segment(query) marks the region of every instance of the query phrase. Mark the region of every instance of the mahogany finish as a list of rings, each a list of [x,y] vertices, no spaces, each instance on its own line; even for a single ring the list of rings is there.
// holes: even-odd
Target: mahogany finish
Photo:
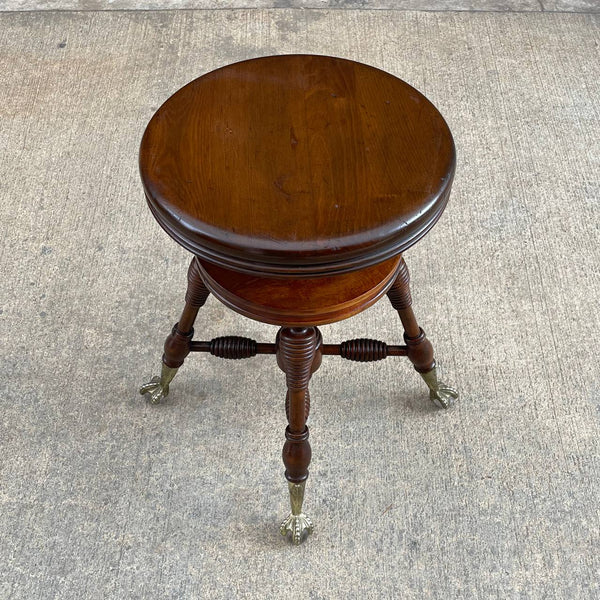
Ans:
[[[392,286],[387,293],[393,307],[398,311],[404,330],[404,339],[407,345],[408,357],[418,372],[423,373],[427,372],[435,367],[435,363],[432,345],[425,335],[424,331],[419,327],[412,309],[412,301],[409,284],[410,280],[409,272],[403,257],[400,257],[400,263],[397,277]]]
[[[363,338],[344,341],[340,344],[320,344],[320,355],[336,355],[351,361],[365,362],[381,360],[390,356],[408,356],[408,345],[389,345],[381,341]],[[252,339],[236,336],[223,336],[207,341],[192,341],[189,346],[190,352],[206,352],[220,358],[233,359],[243,359],[252,357],[258,354],[277,354],[277,344],[267,343],[259,343]]]
[[[297,277],[341,273],[373,265],[398,255],[422,237],[438,220],[447,202],[455,168],[455,151],[451,133],[439,112],[423,95],[402,80],[373,67],[340,58],[306,55],[286,55],[260,58],[233,64],[203,75],[176,92],[156,112],[145,131],[140,150],[140,170],[149,206],[161,226],[179,243],[204,260],[242,272]]]
[[[206,285],[215,297],[237,312],[259,321],[284,326],[320,325],[345,319],[366,309],[382,297],[393,283],[400,265],[400,258],[396,257],[357,272],[339,274],[322,277],[302,278],[297,280],[249,275],[214,265],[199,259],[199,268]]]
[[[307,422],[310,410],[309,380],[327,354],[359,362],[376,361],[391,356],[407,356],[430,389],[430,399],[446,409],[459,394],[438,379],[432,346],[413,315],[408,270],[401,254],[435,225],[446,205],[455,171],[455,151],[451,133],[437,109],[420,93],[400,79],[373,67],[340,58],[305,55],[263,57],[226,66],[196,79],[169,98],[154,115],[145,132],[140,149],[140,170],[148,204],[157,221],[178,243],[192,252],[184,312],[165,342],[162,372],[139,389],[155,403],[168,396],[170,383],[189,352],[205,352],[228,360],[273,353],[286,378],[286,414],[288,421],[282,455],[290,494],[291,512],[279,530],[298,544],[314,527],[301,508],[311,455]],[[324,345],[318,325],[345,319],[366,309],[386,293],[403,324],[405,345],[390,345],[375,339],[362,338]],[[236,312],[256,320],[281,326],[273,344],[233,335],[194,342],[194,320],[210,293]]]
[[[164,345],[163,363],[170,368],[177,368],[181,366],[190,351],[190,345],[194,334],[193,325],[200,307],[204,305],[210,293],[204,284],[200,273],[198,261],[194,258],[190,264],[188,271],[188,285],[185,297],[185,305],[178,323],[174,325],[171,333],[167,338]]]
[[[320,338],[315,327],[308,328],[282,328],[279,332],[277,342],[277,357],[278,363],[286,375],[287,392],[286,401],[286,412],[289,423],[285,432],[286,439],[282,454],[283,461],[286,468],[285,473],[286,478],[289,482],[298,484],[306,480],[308,476],[308,467],[311,457],[311,449],[308,441],[309,433],[306,423],[310,409],[310,403],[308,389],[308,383],[312,374],[320,364],[320,358],[318,350]]]

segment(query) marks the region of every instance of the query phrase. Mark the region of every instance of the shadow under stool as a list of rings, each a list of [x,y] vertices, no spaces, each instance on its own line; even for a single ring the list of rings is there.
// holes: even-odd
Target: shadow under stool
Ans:
[[[222,358],[237,359],[272,353],[285,376],[287,424],[283,455],[292,511],[280,527],[298,545],[313,528],[312,521],[301,511],[311,454],[307,422],[310,406],[308,383],[325,354],[356,361],[375,361],[391,356],[407,356],[430,389],[430,398],[445,409],[459,394],[438,380],[432,346],[417,322],[411,306],[408,271],[401,253],[421,239],[439,219],[448,201],[455,168],[455,148],[449,128],[436,108],[416,89],[384,71],[349,60],[315,55],[280,55],[247,60],[212,71],[186,85],[169,98],[153,116],[144,133],[140,151],[140,170],[148,205],[159,224],[177,242],[192,253],[183,313],[165,341],[161,375],[140,388],[155,404],[167,395],[172,379],[190,352],[207,352]],[[372,339],[356,339],[337,344],[324,344],[318,326],[347,318],[368,308],[386,294],[402,321],[405,345],[391,345]],[[275,343],[261,343],[234,335],[196,342],[193,327],[198,313],[211,293],[232,310],[252,319],[280,326]]]

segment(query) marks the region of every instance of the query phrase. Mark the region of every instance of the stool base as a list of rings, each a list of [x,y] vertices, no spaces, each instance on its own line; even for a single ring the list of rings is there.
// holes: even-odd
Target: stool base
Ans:
[[[185,307],[180,320],[173,328],[165,343],[161,376],[154,377],[140,388],[141,395],[149,394],[150,403],[156,404],[168,396],[170,383],[189,352],[206,352],[221,358],[234,359],[249,358],[258,354],[275,354],[278,366],[285,372],[287,385],[286,412],[289,423],[285,433],[286,439],[282,453],[290,496],[291,512],[280,526],[280,533],[285,536],[289,533],[294,544],[299,545],[314,529],[311,519],[301,511],[311,455],[307,422],[310,410],[309,379],[318,368],[323,355],[336,355],[349,360],[361,362],[377,361],[392,356],[407,356],[430,390],[430,398],[439,408],[448,409],[460,395],[456,390],[439,380],[432,345],[418,325],[411,306],[408,270],[401,256],[391,272],[396,277],[378,291],[379,296],[386,291],[393,307],[398,311],[404,330],[404,345],[389,345],[381,341],[363,338],[344,341],[340,344],[323,344],[321,334],[316,326],[297,325],[280,327],[275,343],[259,343],[252,339],[236,336],[225,336],[206,341],[193,341],[193,324],[199,308],[204,304],[210,292],[203,282],[199,261],[193,259],[188,272],[188,288]]]

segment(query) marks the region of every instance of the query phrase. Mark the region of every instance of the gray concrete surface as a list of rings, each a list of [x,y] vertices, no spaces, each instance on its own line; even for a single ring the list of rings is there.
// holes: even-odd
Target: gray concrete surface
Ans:
[[[600,115],[599,19],[593,15],[261,10],[180,12],[18,13],[0,15],[0,217],[3,284],[0,289],[0,599],[296,598],[301,599],[464,598],[596,599],[599,595],[600,275],[599,271]],[[288,52],[329,53],[371,63],[402,77],[428,95],[445,115],[456,137],[459,161],[452,199],[443,220],[405,256],[412,271],[416,312],[436,347],[446,378],[462,390],[462,401],[448,413],[431,409],[422,381],[402,358],[362,366],[328,356],[312,381],[312,464],[305,505],[317,528],[307,544],[295,549],[279,536],[276,525],[289,509],[280,455],[285,424],[283,377],[270,356],[232,363],[193,355],[177,376],[166,406],[147,406],[136,387],[157,371],[163,340],[181,309],[188,256],[160,230],[145,206],[136,166],[137,147],[146,123],[161,102],[188,80],[225,63],[254,56]],[[401,342],[396,315],[384,300],[360,316],[321,329],[328,343],[362,335]],[[197,337],[237,334],[272,341],[276,329],[232,314],[211,297],[197,322]]]
[[[600,12],[600,0],[0,0],[0,10],[12,11],[25,10],[141,10],[261,8],[352,9],[404,10],[435,11],[516,11]]]

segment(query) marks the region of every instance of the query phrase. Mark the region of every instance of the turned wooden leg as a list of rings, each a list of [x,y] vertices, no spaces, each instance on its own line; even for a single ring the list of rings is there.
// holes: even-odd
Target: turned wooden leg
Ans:
[[[388,292],[388,296],[392,305],[399,315],[404,329],[404,337],[408,350],[407,354],[409,359],[424,380],[430,390],[430,397],[434,403],[442,408],[448,408],[458,397],[457,391],[438,380],[436,366],[432,344],[426,337],[425,332],[419,327],[412,309],[412,301],[409,284],[410,280],[408,269],[402,256],[399,272],[392,286]]]
[[[321,356],[319,347],[321,339],[318,331],[315,327],[297,328],[284,328],[280,329],[277,339],[277,362],[286,375],[287,390],[286,401],[286,413],[289,423],[285,432],[286,440],[283,449],[282,456],[285,467],[285,476],[288,481],[291,507],[291,513],[280,526],[281,535],[291,533],[293,544],[299,544],[313,529],[312,521],[301,511],[311,455],[308,428],[306,424],[310,408],[308,385],[311,375],[320,366]]]
[[[203,306],[208,298],[209,292],[202,280],[197,259],[193,257],[188,270],[188,284],[185,299],[185,306],[182,312],[179,322],[174,325],[172,331],[165,341],[162,362],[161,377],[155,376],[147,383],[141,386],[140,391],[141,395],[150,394],[151,403],[157,403],[169,394],[169,385],[190,351],[190,344],[194,335],[193,327],[199,308]]]

